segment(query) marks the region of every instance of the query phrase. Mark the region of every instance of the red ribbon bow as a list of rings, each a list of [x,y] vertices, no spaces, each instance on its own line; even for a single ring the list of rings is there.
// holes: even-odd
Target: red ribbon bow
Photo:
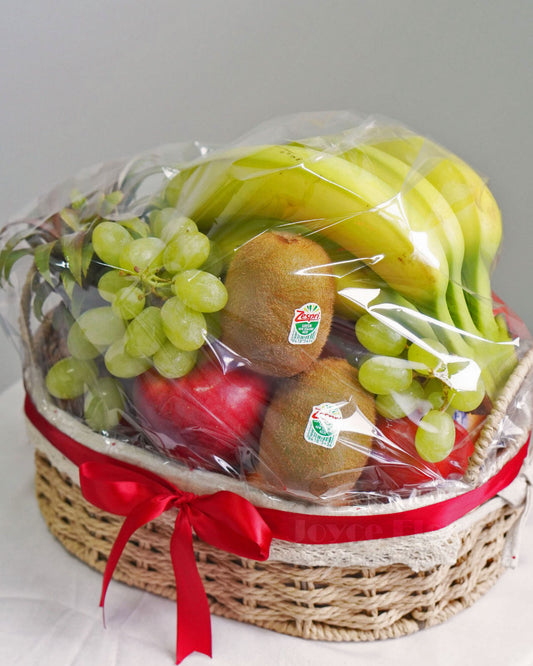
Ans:
[[[79,467],[81,491],[87,500],[104,511],[126,517],[110,553],[104,574],[100,604],[103,608],[108,586],[121,554],[129,539],[136,530],[171,509],[179,509],[171,539],[170,550],[176,583],[177,601],[177,641],[176,664],[180,662],[191,653],[195,651],[212,656],[209,604],[196,566],[192,537],[193,529],[200,539],[218,548],[249,559],[264,560],[268,558],[272,536],[271,531],[254,506],[244,498],[227,491],[201,496],[183,492],[164,479],[138,472],[116,462],[83,462]]]

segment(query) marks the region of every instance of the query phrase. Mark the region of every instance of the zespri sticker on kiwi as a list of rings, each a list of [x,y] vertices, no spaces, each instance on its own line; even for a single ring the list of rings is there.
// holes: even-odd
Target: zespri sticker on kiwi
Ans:
[[[319,305],[315,303],[308,303],[301,307],[295,309],[290,331],[289,336],[289,342],[294,345],[311,344],[315,341],[317,336],[321,318],[321,310]]]
[[[324,403],[318,406],[314,406],[309,417],[304,435],[305,440],[310,443],[315,444],[330,449],[334,447],[336,443],[342,418],[341,410],[334,404],[330,403]]]

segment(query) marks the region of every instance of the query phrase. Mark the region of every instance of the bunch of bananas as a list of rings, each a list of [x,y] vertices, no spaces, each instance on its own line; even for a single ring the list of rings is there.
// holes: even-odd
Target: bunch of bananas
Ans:
[[[165,195],[168,204],[195,221],[219,243],[225,256],[272,224],[295,228],[337,252],[329,268],[338,279],[338,307],[356,315],[369,311],[413,342],[433,340],[446,348],[450,362],[474,365],[483,379],[488,395],[494,399],[516,363],[515,346],[504,321],[494,317],[490,274],[502,237],[501,216],[496,202],[482,178],[462,160],[422,137],[402,131],[361,143],[347,132],[341,135],[311,138],[296,143],[239,148],[220,152],[181,170],[168,184]]]

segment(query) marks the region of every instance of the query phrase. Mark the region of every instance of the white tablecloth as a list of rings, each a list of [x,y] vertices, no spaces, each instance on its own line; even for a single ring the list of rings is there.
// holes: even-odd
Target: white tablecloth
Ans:
[[[175,654],[175,606],[172,602],[112,581],[107,597],[105,629],[99,607],[101,576],[66,552],[48,531],[38,510],[33,488],[33,455],[25,437],[22,413],[23,390],[19,382],[0,395],[1,443],[0,489],[0,664],[10,666],[172,666]],[[470,666],[533,666],[533,520],[531,514],[524,529],[519,567],[508,571],[480,601],[442,625],[399,639],[369,643],[327,643],[298,639],[217,617],[212,618],[214,664],[233,666],[298,664],[302,665],[443,666],[462,664]],[[184,662],[189,665],[210,663],[206,656],[193,654]]]

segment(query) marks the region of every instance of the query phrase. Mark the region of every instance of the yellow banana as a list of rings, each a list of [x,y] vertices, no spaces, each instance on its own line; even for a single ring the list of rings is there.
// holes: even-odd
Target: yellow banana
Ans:
[[[414,172],[419,171],[446,199],[455,213],[461,227],[465,241],[465,254],[462,269],[462,276],[468,303],[475,323],[483,335],[489,339],[496,340],[500,338],[501,334],[493,315],[492,297],[490,281],[490,271],[500,246],[502,234],[501,217],[498,206],[486,184],[472,168],[454,155],[420,136],[407,136],[402,139],[379,143],[379,148],[404,161]]]
[[[370,168],[302,146],[273,146],[251,147],[246,155],[218,155],[179,174],[168,186],[167,200],[202,226],[249,221],[253,218],[275,218],[289,222],[300,223],[328,238],[368,264],[395,291],[406,299],[439,326],[439,332],[449,351],[464,359],[474,359],[475,354],[459,333],[448,309],[446,298],[449,282],[448,260],[441,244],[444,232],[436,232],[439,219],[419,194],[401,198],[402,208],[398,208],[397,189],[374,173]],[[465,320],[468,315],[468,308],[458,309]],[[388,167],[387,178],[396,172]],[[486,381],[491,393],[490,381]]]
[[[446,301],[435,304],[433,312],[426,307],[423,314],[430,314],[433,326],[449,350],[461,356],[479,361],[480,367],[487,376],[484,378],[489,391],[493,394],[494,384],[492,376],[484,371],[487,362],[476,350],[481,337],[472,320],[461,285],[461,267],[463,262],[464,244],[461,229],[451,208],[438,191],[422,178],[412,187],[404,188],[409,169],[403,162],[372,146],[362,145],[342,153],[341,157],[361,167],[365,166],[384,181],[389,183],[394,191],[398,194],[394,203],[416,234],[416,241],[422,246],[430,238],[438,239],[445,252],[449,268],[450,279],[446,292]],[[465,332],[468,337],[468,343],[463,336]]]
[[[395,191],[374,174],[345,160],[303,147],[269,146],[251,149],[248,155],[239,159],[217,157],[215,165],[210,166],[213,159],[181,173],[170,183],[166,199],[201,225],[254,218],[275,218],[291,222],[299,222],[327,237],[356,256],[370,259],[376,272],[394,289],[414,303],[443,315],[446,309],[445,296],[448,283],[448,263],[438,239],[428,233],[426,246],[421,248],[416,240],[417,227],[411,228],[407,219],[389,203],[394,200]],[[209,170],[216,175],[217,186],[204,190]]]
[[[461,270],[464,254],[464,242],[462,233],[455,214],[443,197],[425,179],[420,179],[412,186],[406,185],[410,169],[405,163],[391,155],[372,146],[363,145],[354,148],[342,154],[343,158],[356,163],[367,163],[378,176],[390,184],[398,194],[398,207],[404,209],[406,215],[410,215],[411,225],[417,219],[422,221],[420,228],[424,234],[419,237],[420,243],[425,243],[428,235],[433,235],[438,238],[444,250],[449,269],[449,283],[446,294],[448,306],[453,321],[461,331],[466,331],[474,335],[478,334],[469,312],[461,285]]]
[[[495,318],[493,312],[490,270],[498,251],[502,236],[501,217],[497,204],[487,186],[474,170],[454,155],[419,136],[410,136],[378,143],[379,148],[402,160],[410,169],[409,179],[415,184],[425,180],[441,193],[455,213],[463,234],[465,250],[461,273],[465,291],[466,300],[477,328],[480,332],[479,337],[470,339],[477,358],[483,368],[483,375],[489,394],[493,398],[516,366],[515,342]]]
[[[177,208],[179,203],[180,212],[187,217],[195,216],[195,220],[201,230],[206,231],[215,221],[217,217],[210,212],[224,208],[225,203],[231,198],[233,190],[237,188],[239,184],[229,175],[229,168],[233,161],[249,154],[250,148],[229,149],[222,154],[216,153],[212,157],[194,161],[183,168],[171,179],[165,190],[165,198],[169,205]]]

